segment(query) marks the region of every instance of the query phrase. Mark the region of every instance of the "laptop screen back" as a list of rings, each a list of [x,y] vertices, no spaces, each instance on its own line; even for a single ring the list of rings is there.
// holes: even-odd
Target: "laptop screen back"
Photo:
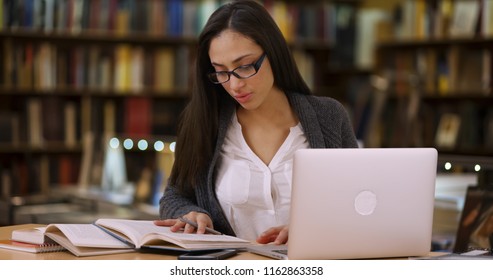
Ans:
[[[297,151],[294,157],[293,170],[291,217],[289,233],[288,254],[289,259],[344,259],[379,258],[409,256],[421,256],[429,253],[431,245],[435,185],[437,162],[437,151],[432,148],[393,148],[383,149],[364,148],[362,149],[305,149]]]

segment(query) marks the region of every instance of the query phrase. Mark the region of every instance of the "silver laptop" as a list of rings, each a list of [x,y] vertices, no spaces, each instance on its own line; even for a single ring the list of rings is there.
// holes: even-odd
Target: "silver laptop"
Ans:
[[[360,149],[305,149],[297,151],[294,156],[290,223],[288,244],[283,246],[258,245],[248,249],[252,252],[280,259],[350,259],[424,256],[430,252],[431,244],[436,173],[437,167],[437,151],[433,148],[362,148]],[[288,254],[282,254],[286,249]]]

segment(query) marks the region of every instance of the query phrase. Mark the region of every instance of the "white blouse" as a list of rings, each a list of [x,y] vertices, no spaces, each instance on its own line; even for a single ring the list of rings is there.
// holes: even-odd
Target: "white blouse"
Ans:
[[[218,163],[218,170],[216,180],[216,193],[223,211],[238,237],[249,240],[255,240],[259,235],[270,227],[288,224],[291,192],[292,159],[295,151],[301,148],[308,148],[309,145],[300,124],[290,128],[290,132],[268,166],[253,152],[246,142],[243,136],[241,126],[238,121],[235,113],[234,115],[223,144]]]

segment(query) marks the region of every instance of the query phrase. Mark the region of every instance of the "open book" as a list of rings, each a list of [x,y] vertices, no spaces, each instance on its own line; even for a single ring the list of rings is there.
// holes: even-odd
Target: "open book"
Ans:
[[[35,229],[44,233],[44,235],[61,245],[77,256],[88,256],[131,252],[141,248],[154,248],[183,251],[200,250],[207,250],[229,248],[245,248],[249,243],[249,241],[226,235],[198,234],[189,234],[178,232],[171,232],[169,227],[156,226],[152,221],[136,220],[114,219],[99,219],[92,224],[51,224],[46,227]]]
[[[250,242],[233,236],[208,234],[191,234],[179,232],[172,232],[169,227],[158,226],[154,225],[153,221],[114,219],[100,219],[95,222],[95,225],[125,243],[138,248],[149,246],[158,245],[173,247],[177,246],[184,249],[194,250],[198,249],[203,250],[234,248],[245,248]]]
[[[65,248],[77,257],[124,253],[133,252],[135,248],[112,237],[93,224],[51,224],[46,227],[35,229],[40,231],[47,237]]]

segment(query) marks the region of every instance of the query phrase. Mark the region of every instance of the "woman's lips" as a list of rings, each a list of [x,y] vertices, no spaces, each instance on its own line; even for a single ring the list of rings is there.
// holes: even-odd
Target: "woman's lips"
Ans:
[[[250,93],[246,93],[244,94],[239,94],[235,95],[234,99],[235,98],[239,103],[245,103],[245,102],[249,101],[249,100],[252,96],[252,94]]]

